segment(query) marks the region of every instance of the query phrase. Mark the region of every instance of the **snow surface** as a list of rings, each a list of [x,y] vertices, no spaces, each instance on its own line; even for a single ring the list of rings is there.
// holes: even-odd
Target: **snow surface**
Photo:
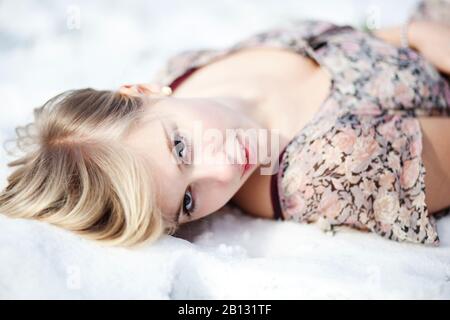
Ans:
[[[450,216],[437,221],[442,246],[432,247],[389,241],[374,234],[343,228],[334,236],[322,232],[315,226],[286,221],[278,222],[250,217],[233,208],[227,207],[217,213],[185,226],[174,236],[165,236],[155,244],[136,250],[104,247],[52,226],[34,221],[16,220],[0,215],[0,298],[115,299],[311,299],[319,298],[342,299],[380,298],[433,299],[450,299]],[[169,56],[183,49],[226,46],[247,35],[291,19],[314,18],[361,26],[370,13],[384,26],[403,22],[415,4],[416,0],[390,1],[306,1],[302,0],[290,1],[194,1],[60,1],[2,0],[0,6],[0,141],[14,136],[14,128],[32,120],[31,110],[52,96],[66,89],[88,87],[113,89],[124,83],[148,81]],[[6,186],[7,162],[13,160],[0,150],[0,187]]]

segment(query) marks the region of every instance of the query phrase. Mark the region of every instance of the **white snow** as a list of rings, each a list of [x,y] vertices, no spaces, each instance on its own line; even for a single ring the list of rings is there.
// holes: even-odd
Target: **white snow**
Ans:
[[[268,299],[363,298],[450,299],[450,216],[437,221],[442,246],[436,248],[390,241],[376,235],[344,228],[333,236],[323,233],[317,226],[257,219],[227,207],[211,216],[186,226],[175,236],[165,236],[155,244],[138,250],[104,247],[52,226],[35,221],[15,220],[0,215],[0,299],[20,298],[95,299],[101,298],[134,299]],[[416,0],[390,1],[363,1],[357,0],[335,1],[268,1],[110,1],[21,1],[5,0],[0,2],[0,143],[14,135],[14,128],[32,120],[31,110],[62,90],[91,86],[95,88],[115,88],[125,82],[147,82],[170,55],[187,48],[226,46],[246,35],[294,18],[316,18],[361,26],[368,14],[374,14],[381,26],[402,23]],[[0,186],[4,187],[9,171],[5,164],[11,160],[1,149],[0,154]]]

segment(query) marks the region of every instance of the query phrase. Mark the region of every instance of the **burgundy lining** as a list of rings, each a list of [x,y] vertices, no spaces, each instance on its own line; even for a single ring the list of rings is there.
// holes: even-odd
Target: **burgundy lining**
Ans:
[[[272,206],[274,213],[274,219],[277,220],[285,220],[281,209],[279,194],[278,185],[278,174],[280,169],[281,171],[281,163],[282,157],[285,151],[286,151],[287,145],[286,145],[281,152],[278,158],[278,163],[279,167],[277,173],[273,174],[271,177],[271,183],[270,181],[271,187],[271,194],[270,192]]]
[[[283,220],[283,216],[282,215],[280,206],[278,189],[277,184],[277,174],[273,174],[271,177],[271,201],[274,214],[274,219],[277,220]]]
[[[172,90],[172,92],[188,77],[195,71],[199,68],[196,67],[195,67],[187,69],[181,76],[180,76],[173,81],[169,86]]]

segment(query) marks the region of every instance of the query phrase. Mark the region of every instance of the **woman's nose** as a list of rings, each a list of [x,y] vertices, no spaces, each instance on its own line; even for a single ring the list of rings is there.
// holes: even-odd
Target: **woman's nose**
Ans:
[[[212,184],[231,184],[236,177],[238,173],[236,169],[234,168],[232,164],[202,164],[204,165],[198,164],[196,168],[193,179],[197,181],[208,182]]]
[[[231,161],[229,156],[225,150],[219,148],[215,150],[208,150],[205,152],[203,152],[203,156],[201,160],[196,162],[194,172],[196,179],[203,180],[215,181],[217,183],[223,183],[227,184],[232,182],[239,174],[239,170],[237,165]]]

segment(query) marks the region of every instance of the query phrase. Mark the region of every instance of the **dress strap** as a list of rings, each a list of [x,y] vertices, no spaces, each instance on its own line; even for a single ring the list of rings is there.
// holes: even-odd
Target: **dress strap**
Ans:
[[[281,209],[280,205],[278,189],[277,183],[278,185],[278,174],[276,173],[271,176],[271,201],[274,214],[274,219],[277,220],[284,220]]]
[[[289,144],[283,148],[278,158],[278,163],[279,167],[278,171],[271,176],[270,187],[270,193],[272,206],[274,214],[274,219],[277,220],[285,220],[284,216],[283,215],[281,207],[278,187],[278,183],[279,171],[282,170],[281,167],[281,162],[284,154]]]

